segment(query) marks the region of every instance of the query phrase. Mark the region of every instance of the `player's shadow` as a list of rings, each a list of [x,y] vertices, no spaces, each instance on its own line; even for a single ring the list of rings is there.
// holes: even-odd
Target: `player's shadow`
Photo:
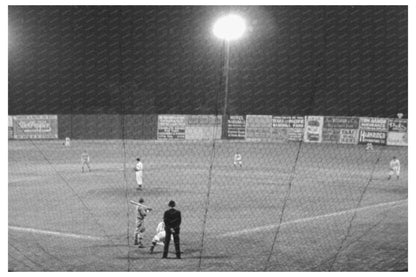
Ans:
[[[153,253],[149,253],[149,247],[147,247],[141,249],[137,248],[129,250],[129,254],[124,256],[117,256],[116,259],[123,260],[144,260],[149,259],[147,260],[154,259],[161,259],[163,254],[163,250],[161,251],[154,251]],[[176,256],[174,251],[169,251],[168,254],[168,259],[176,259]]]
[[[130,246],[124,243],[120,244],[114,244],[108,243],[106,244],[102,244],[98,245],[88,246],[88,248],[105,248],[122,247],[127,248]],[[132,247],[131,244],[130,247]]]
[[[204,260],[211,259],[224,259],[228,257],[227,255],[202,255],[204,256],[199,257],[201,256],[196,256],[186,257],[189,259],[200,259]]]
[[[131,255],[123,256],[117,256],[116,259],[123,260],[133,260],[131,261],[140,260],[148,260],[161,259],[162,257],[162,252],[158,253],[154,252],[156,253],[151,254],[147,252],[145,252],[141,255],[135,256]],[[185,253],[184,255],[183,253],[181,259],[192,260],[200,260],[198,259],[207,260],[214,260],[218,259],[219,260],[225,259],[228,257],[225,255],[209,255],[211,256],[203,255],[202,257],[196,256],[190,256]],[[167,259],[169,259],[176,260],[175,253],[171,251],[168,255]]]
[[[409,193],[408,192],[408,188],[407,186],[397,185],[395,184],[396,180],[390,180],[391,184],[388,185],[390,186],[378,186],[376,185],[369,187],[369,190],[377,191],[382,192],[397,194],[400,195]],[[377,179],[379,180],[386,180],[384,179]],[[376,179],[372,179],[375,180],[377,180]]]
[[[136,248],[132,249],[131,246],[129,250],[129,255],[116,257],[117,259],[124,260],[122,259],[128,260],[132,260],[155,259],[161,259],[163,252],[163,248],[162,245],[160,249],[155,249],[153,253],[150,253],[149,250],[150,247],[142,248]],[[224,259],[230,256],[224,255],[204,255],[200,256],[200,249],[184,249],[182,252],[182,259],[200,259],[204,260],[213,259]],[[172,248],[168,253],[168,259],[176,259],[175,252]]]

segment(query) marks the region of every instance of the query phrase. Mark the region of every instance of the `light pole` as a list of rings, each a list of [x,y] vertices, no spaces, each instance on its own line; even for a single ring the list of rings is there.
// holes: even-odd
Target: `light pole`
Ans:
[[[235,40],[239,38],[244,34],[246,27],[245,22],[243,18],[237,15],[229,14],[217,20],[214,25],[213,30],[214,35],[223,40],[224,40],[225,53],[224,70],[225,83],[224,96],[224,101],[222,127],[222,138],[226,138],[227,122],[228,95],[229,85],[229,75],[230,53],[230,41]]]

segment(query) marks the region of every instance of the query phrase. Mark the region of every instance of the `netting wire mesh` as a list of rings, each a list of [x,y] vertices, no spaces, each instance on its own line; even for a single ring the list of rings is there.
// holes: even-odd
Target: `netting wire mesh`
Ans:
[[[398,7],[236,7],[232,9],[256,18],[251,35],[256,37],[242,46],[231,45],[230,86],[227,112],[224,118],[224,45],[206,34],[213,18],[224,12],[222,7],[9,7],[9,26],[16,37],[9,37],[9,115],[57,114],[58,139],[46,140],[33,139],[9,140],[8,187],[8,263],[11,271],[407,271],[407,147],[376,145],[368,152],[363,144],[317,143],[290,141],[224,139],[227,116],[253,114],[394,117],[398,109],[407,113],[406,69],[406,35],[407,9]],[[181,237],[182,260],[176,260],[172,241],[168,260],[162,260],[163,245],[157,244],[153,253],[148,252],[157,229],[170,200],[174,200],[182,214]],[[214,122],[192,130],[206,139],[181,139],[181,131],[175,133],[173,139],[157,139],[161,115],[205,116],[213,115]],[[153,209],[145,218],[144,249],[134,245],[136,209],[128,201],[141,198]],[[390,161],[394,155],[400,158],[401,166],[400,179],[387,180]],[[143,190],[136,190],[135,164],[139,156],[143,164]],[[85,150],[90,158],[91,171],[82,172],[81,154]],[[269,39],[265,31],[279,32],[280,39]],[[236,152],[242,155],[242,166],[233,164]],[[339,39],[331,32],[332,28],[348,35]],[[380,83],[386,72],[396,77]],[[22,125],[15,122],[13,128],[19,133]],[[374,92],[383,88],[373,103]],[[65,146],[65,137],[71,138],[70,146]],[[258,56],[267,55],[269,59],[260,60]],[[261,24],[268,26],[255,32]]]

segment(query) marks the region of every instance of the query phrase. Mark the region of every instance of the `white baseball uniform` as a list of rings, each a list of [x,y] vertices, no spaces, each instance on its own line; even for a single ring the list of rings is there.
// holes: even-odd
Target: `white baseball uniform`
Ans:
[[[390,169],[389,176],[391,176],[395,174],[398,178],[400,174],[400,161],[397,159],[392,159],[390,162]]]
[[[239,165],[241,168],[242,164],[242,158],[241,154],[237,153],[234,155],[234,166]]]
[[[135,168],[136,174],[136,181],[138,186],[141,187],[142,185],[143,163],[142,165],[141,161],[138,161]]]
[[[165,227],[165,226],[164,222],[160,222],[157,227],[156,231],[156,235],[153,237],[152,242],[153,243],[160,245],[164,245],[164,241],[166,236]],[[173,237],[172,235],[172,239],[173,241]]]

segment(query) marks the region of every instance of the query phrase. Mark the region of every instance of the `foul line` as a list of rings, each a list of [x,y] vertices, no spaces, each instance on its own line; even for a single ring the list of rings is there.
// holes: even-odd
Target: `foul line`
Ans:
[[[85,235],[80,235],[76,234],[59,232],[53,231],[42,230],[31,228],[27,228],[12,226],[7,226],[10,230],[26,232],[47,235],[52,235],[57,236],[74,238],[78,239],[97,240],[104,240],[102,239],[104,238]]]
[[[280,224],[276,224],[259,227],[232,232],[230,232],[217,236],[220,237],[229,237],[242,235],[244,234],[257,232],[275,228],[279,226],[301,223],[328,217],[336,216],[349,213],[356,212],[379,207],[398,204],[403,204],[408,201],[407,199],[403,200],[388,202],[367,206],[359,208],[351,209],[333,213],[304,218],[299,219],[291,221],[284,222]]]

